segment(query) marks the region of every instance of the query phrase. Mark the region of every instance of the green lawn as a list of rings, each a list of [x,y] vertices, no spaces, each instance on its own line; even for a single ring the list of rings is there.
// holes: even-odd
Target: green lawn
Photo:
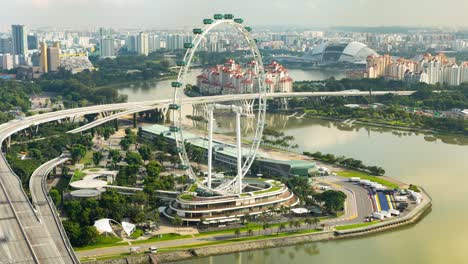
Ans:
[[[378,223],[378,221],[372,221],[374,222],[369,222],[353,224],[341,226],[338,226],[334,229],[339,230],[346,230],[351,229],[364,227],[372,225]]]
[[[143,235],[144,233],[144,231],[142,229],[138,228],[131,234],[130,238],[135,239]]]
[[[169,234],[164,234],[152,236],[153,237],[143,240],[133,241],[132,243],[133,245],[147,243],[153,242],[157,242],[171,240],[187,238],[191,237],[191,235],[181,235],[173,233],[167,233]]]
[[[344,171],[338,171],[337,174],[339,176],[349,178],[354,177],[358,177],[361,179],[365,180],[369,180],[383,185],[392,189],[395,189],[399,188],[398,184],[393,183],[377,176],[373,176],[369,174],[363,172],[347,170],[342,170]]]
[[[71,181],[72,182],[80,180],[82,180],[85,175],[86,177],[86,173],[83,172],[79,170],[75,170],[73,175]]]
[[[93,152],[91,151],[87,151],[85,156],[78,162],[81,164],[89,165],[93,164]]]
[[[269,189],[258,191],[254,192],[255,195],[262,194],[270,192],[274,192],[279,190],[283,187],[279,186],[274,186]]]
[[[190,189],[187,191],[192,192],[196,192],[194,191],[198,188],[197,184],[192,184],[194,185],[191,185]]]
[[[125,243],[122,243],[122,239],[114,236],[113,235],[103,236],[105,235],[100,235],[97,240],[97,244],[81,247],[75,247],[74,250],[77,251],[89,250],[91,249],[109,247],[116,246],[125,245]]]
[[[178,197],[183,200],[190,201],[194,199],[194,196],[189,194],[183,194],[180,196]]]
[[[190,248],[206,246],[223,244],[240,242],[261,240],[275,238],[291,236],[301,234],[308,234],[318,232],[322,230],[312,229],[304,230],[288,232],[281,233],[277,234],[276,232],[269,234],[253,236],[245,236],[237,238],[232,239],[213,242],[204,243],[187,245],[178,247],[174,247],[164,248],[160,249],[159,252],[168,252],[186,249]]]

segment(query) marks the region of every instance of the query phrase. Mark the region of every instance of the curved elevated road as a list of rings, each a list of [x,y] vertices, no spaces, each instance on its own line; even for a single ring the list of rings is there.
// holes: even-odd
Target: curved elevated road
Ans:
[[[0,263],[76,263],[73,252],[66,237],[57,235],[61,228],[61,223],[54,220],[50,213],[53,207],[48,211],[45,206],[41,206],[38,201],[46,202],[43,195],[41,199],[36,185],[41,185],[37,178],[41,173],[36,174],[33,181],[35,197],[38,208],[37,212],[30,202],[22,187],[21,182],[17,175],[13,172],[2,152],[0,159]],[[163,100],[101,105],[65,110],[28,117],[22,120],[16,120],[0,125],[0,143],[4,143],[13,134],[33,126],[53,121],[96,113],[116,111],[139,112],[143,109],[149,109],[167,105],[172,102],[171,98]],[[343,92],[284,93],[267,94],[267,97],[272,98],[306,97],[315,96],[323,97],[328,96],[367,96],[369,92],[360,92],[347,91]],[[240,95],[226,95],[190,98],[186,98],[183,102],[192,104],[255,99],[255,95],[244,94]],[[388,91],[382,92],[374,91],[373,95],[392,94],[405,96],[410,95],[415,91]],[[119,118],[115,114],[112,119]]]
[[[70,158],[67,156],[62,156],[45,163],[35,170],[30,179],[29,185],[32,199],[32,203],[36,210],[41,223],[44,223],[43,232],[49,239],[47,248],[51,257],[47,259],[47,263],[79,263],[78,259],[75,255],[69,242],[53,203],[48,195],[48,191],[46,182],[47,176],[55,167],[67,161]]]

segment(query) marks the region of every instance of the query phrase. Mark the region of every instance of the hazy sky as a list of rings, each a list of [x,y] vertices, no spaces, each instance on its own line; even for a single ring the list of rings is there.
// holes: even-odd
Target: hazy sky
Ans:
[[[338,25],[359,26],[403,25],[418,26],[468,26],[468,0],[317,0],[0,0],[0,29],[4,29],[15,23],[25,24],[34,27],[42,26],[87,27],[112,26],[119,27],[181,27],[199,24],[202,18],[210,16],[216,12],[225,13],[229,12],[242,17],[251,25],[293,25],[316,26],[334,26]]]

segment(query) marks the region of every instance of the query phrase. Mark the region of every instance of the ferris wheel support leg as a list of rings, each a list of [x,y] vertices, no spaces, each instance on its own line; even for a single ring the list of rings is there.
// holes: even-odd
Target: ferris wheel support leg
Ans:
[[[208,183],[207,181],[208,188],[212,189],[212,182],[211,184],[212,178],[212,151],[213,131],[213,109],[210,109],[208,115],[209,115],[208,124],[208,129],[209,133],[208,140]]]
[[[237,153],[237,190],[239,194],[242,193],[242,154],[241,135],[241,128],[240,124],[241,120],[241,113],[240,111],[236,111],[236,129]]]

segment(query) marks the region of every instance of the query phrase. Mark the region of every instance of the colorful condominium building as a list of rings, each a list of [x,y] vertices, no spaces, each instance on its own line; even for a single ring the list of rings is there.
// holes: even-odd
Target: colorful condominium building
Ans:
[[[224,94],[254,93],[258,91],[258,81],[259,71],[255,61],[252,61],[244,65],[238,64],[233,59],[229,59],[226,63],[215,67],[204,69],[201,75],[197,76],[197,85],[200,91],[203,95]],[[286,68],[275,61],[265,66],[265,82],[268,92],[292,92],[293,79],[290,77]]]

